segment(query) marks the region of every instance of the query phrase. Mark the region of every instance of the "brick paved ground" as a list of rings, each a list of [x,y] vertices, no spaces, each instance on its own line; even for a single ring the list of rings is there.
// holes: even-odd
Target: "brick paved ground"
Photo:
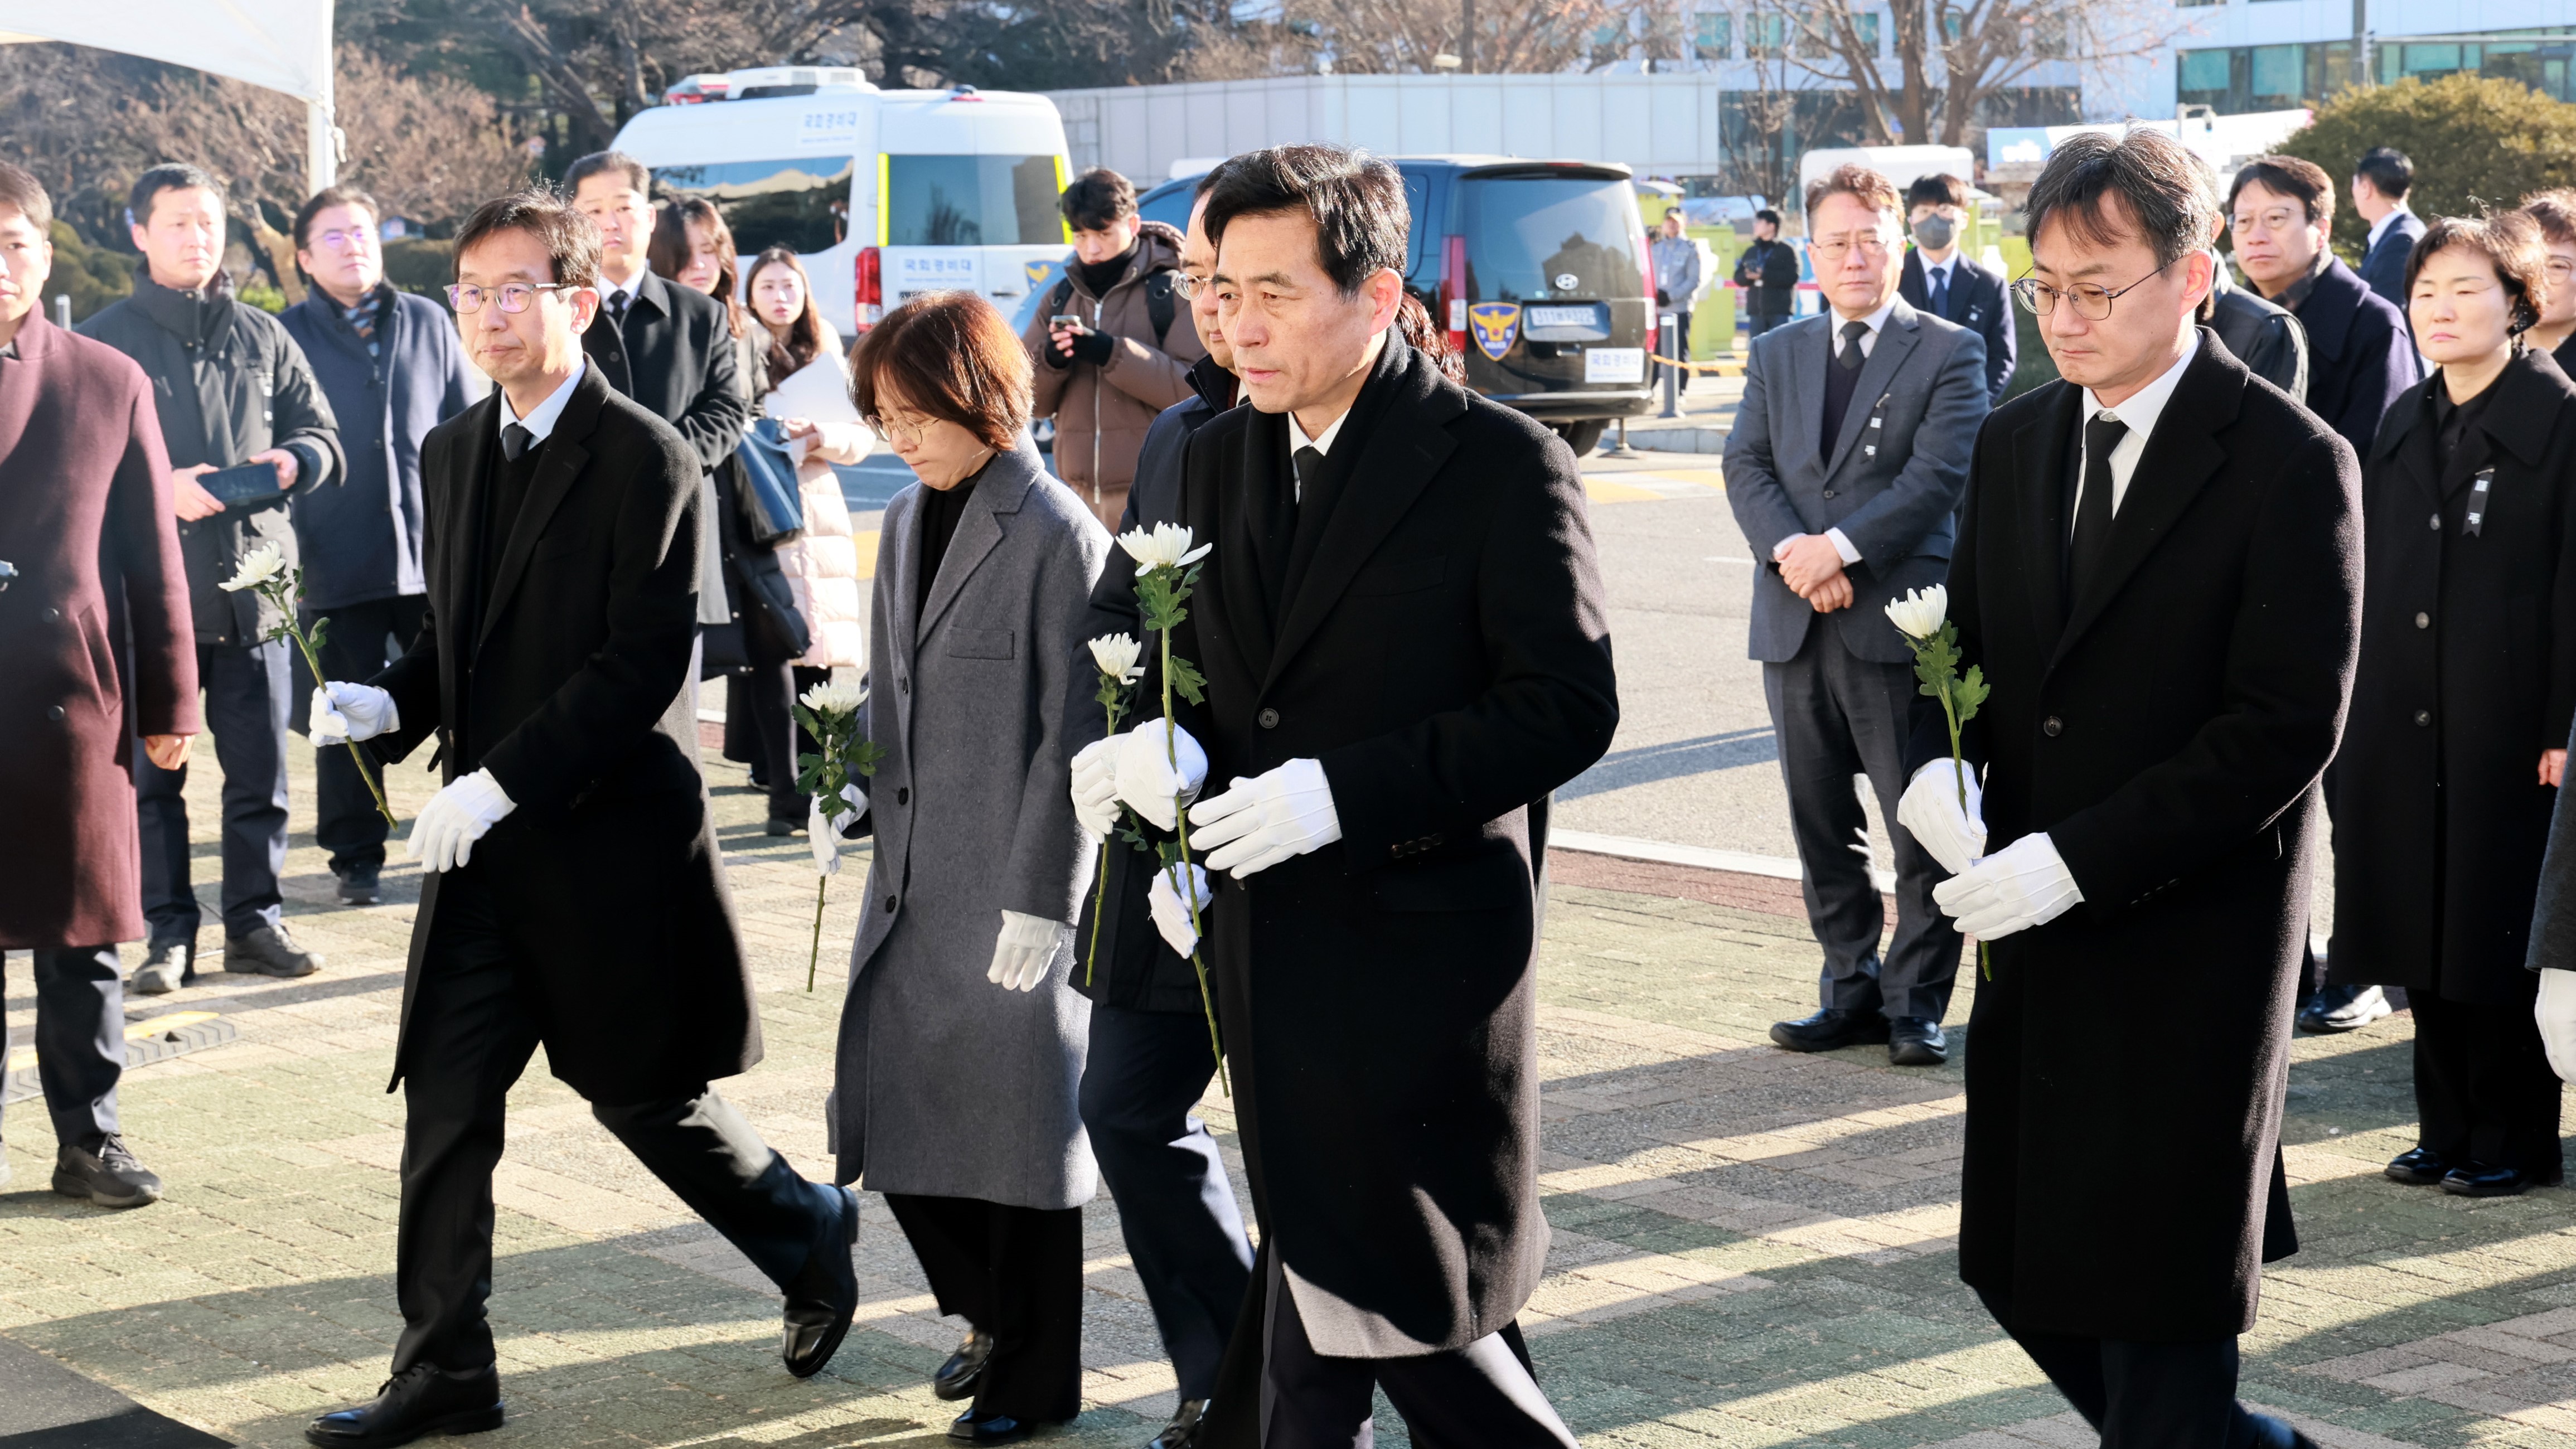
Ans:
[[[1872,1049],[1801,1059],[1765,1047],[1763,1029],[1810,999],[1816,958],[1785,885],[1558,856],[1542,976],[1548,1206],[1555,1268],[1525,1320],[1548,1389],[1590,1445],[2076,1446],[2089,1439],[1955,1282],[1956,1175],[1962,1103],[1959,1069],[1896,1073]],[[165,1204],[115,1215],[43,1191],[53,1143],[34,1102],[9,1114],[14,1190],[0,1193],[0,1331],[172,1416],[248,1444],[287,1445],[310,1414],[372,1392],[397,1329],[390,1282],[401,1104],[383,1093],[417,875],[400,868],[384,907],[334,909],[321,857],[300,834],[290,863],[293,922],[330,965],[300,983],[217,974],[130,1012],[221,1011],[240,1039],[131,1074],[123,1095],[130,1137],[172,1186]],[[513,1418],[493,1445],[929,1445],[950,1415],[923,1380],[960,1330],[936,1314],[881,1200],[868,1199],[861,1325],[825,1377],[792,1382],[775,1361],[775,1303],[754,1273],[633,1164],[540,1066],[514,1095],[493,1306]],[[2247,1341],[2246,1396],[2296,1416],[2332,1448],[2576,1443],[2576,1244],[2565,1190],[2479,1205],[2385,1183],[2377,1165],[2412,1142],[2405,1016],[2355,1036],[2299,1043],[2287,1151],[2305,1253],[2269,1274],[2262,1327]],[[800,844],[761,837],[756,800],[726,766],[718,799],[733,878],[756,954],[770,1059],[723,1090],[809,1171],[823,1163],[819,1116],[858,882],[836,882],[818,991],[802,989],[814,881]],[[1169,1407],[1172,1387],[1106,1198],[1088,1210],[1087,1412],[1056,1443],[1138,1445]],[[33,1012],[23,954],[10,961],[9,1039],[24,1044]],[[199,870],[214,869],[211,770],[194,781]],[[405,817],[427,796],[425,776],[404,768],[392,780]],[[310,823],[309,774],[297,782],[296,821]]]

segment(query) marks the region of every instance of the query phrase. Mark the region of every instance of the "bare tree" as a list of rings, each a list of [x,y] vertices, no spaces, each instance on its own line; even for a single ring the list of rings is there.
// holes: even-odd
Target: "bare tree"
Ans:
[[[1724,100],[1732,113],[1720,116],[1720,143],[1733,184],[1747,192],[1757,193],[1785,208],[1791,204],[1782,199],[1794,184],[1796,158],[1792,148],[1798,96],[1791,86],[1790,62],[1774,48],[1767,55],[1758,41],[1746,49],[1753,85],[1730,93]]]
[[[346,174],[373,194],[387,213],[430,223],[459,219],[482,201],[518,186],[528,175],[528,159],[504,131],[492,96],[450,76],[408,76],[378,57],[344,49],[337,69],[336,110],[347,139]]]
[[[1788,60],[1821,84],[1855,92],[1867,142],[1965,144],[1991,98],[2025,81],[2044,64],[2071,61],[2087,68],[2162,50],[2182,28],[2170,6],[2147,0],[1743,0],[1742,19],[1782,35]]]

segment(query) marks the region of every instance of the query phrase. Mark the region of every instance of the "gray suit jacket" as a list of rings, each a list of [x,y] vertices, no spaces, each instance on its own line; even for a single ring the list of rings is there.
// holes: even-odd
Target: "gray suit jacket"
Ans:
[[[963,1197],[1046,1210],[1076,1206],[1093,1196],[1097,1171],[1076,1110],[1091,1005],[1068,986],[1077,959],[1067,926],[1045,981],[1031,993],[1007,990],[986,980],[1005,909],[1071,923],[1093,855],[1072,813],[1063,708],[1094,584],[1113,545],[1106,532],[1024,439],[978,478],[923,608],[916,610],[921,484],[900,492],[885,510],[873,597],[866,734],[888,752],[868,787],[875,844],[840,1029],[834,1095],[827,1107],[838,1182],[862,1177],[869,1190]]]
[[[1756,558],[1749,657],[1783,663],[1798,655],[1816,611],[1788,587],[1770,560],[1773,547],[1789,536],[1840,528],[1862,557],[1847,569],[1856,593],[1851,606],[1826,617],[1855,658],[1895,664],[1911,660],[1910,650],[1882,611],[1889,599],[1945,579],[1957,514],[1976,434],[1989,409],[1983,340],[1973,331],[1918,311],[1900,299],[1862,369],[1829,465],[1819,436],[1835,321],[1830,311],[1776,328],[1753,342],[1743,397],[1723,455],[1727,496]]]

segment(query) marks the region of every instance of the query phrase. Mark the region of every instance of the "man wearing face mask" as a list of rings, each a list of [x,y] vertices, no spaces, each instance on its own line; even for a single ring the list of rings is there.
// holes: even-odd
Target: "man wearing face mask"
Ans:
[[[1908,224],[1915,244],[1906,254],[1899,292],[1910,306],[1978,333],[1985,347],[1985,377],[1990,405],[2000,402],[2016,368],[2016,335],[2000,275],[1966,255],[1960,239],[1972,216],[1973,197],[1967,183],[1952,175],[1934,174],[1918,178],[1907,187]]]

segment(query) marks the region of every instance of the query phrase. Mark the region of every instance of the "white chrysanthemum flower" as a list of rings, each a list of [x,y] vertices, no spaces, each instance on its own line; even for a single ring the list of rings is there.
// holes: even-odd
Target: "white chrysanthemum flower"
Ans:
[[[1890,601],[1885,607],[1886,615],[1902,633],[1917,639],[1928,639],[1938,635],[1946,622],[1947,594],[1945,585],[1933,585],[1928,588],[1912,591],[1903,599]]]
[[[1141,572],[1161,568],[1180,569],[1198,561],[1211,551],[1213,545],[1203,545],[1193,548],[1193,531],[1185,526],[1168,523],[1156,523],[1150,531],[1140,528],[1120,536],[1118,542],[1134,561]]]
[[[857,685],[828,681],[809,688],[800,698],[800,703],[819,716],[854,715],[866,701],[866,692]]]
[[[271,542],[243,556],[234,577],[218,586],[225,591],[233,592],[262,585],[279,576],[286,567],[281,546]]]
[[[1144,670],[1138,663],[1142,647],[1138,640],[1124,633],[1099,636],[1088,641],[1088,646],[1098,668],[1105,675],[1123,684],[1136,682],[1142,678]]]

